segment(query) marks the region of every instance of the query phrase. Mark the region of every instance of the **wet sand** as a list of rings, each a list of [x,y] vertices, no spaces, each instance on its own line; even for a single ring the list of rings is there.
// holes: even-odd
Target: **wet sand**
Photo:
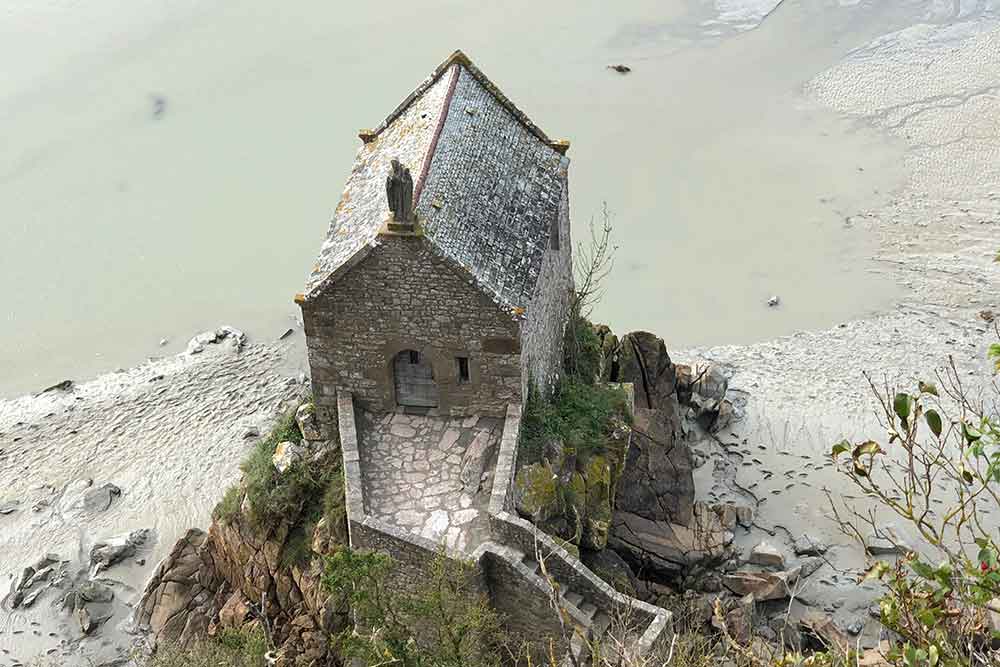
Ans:
[[[846,322],[824,331],[804,332],[761,344],[688,350],[677,355],[680,359],[701,358],[721,363],[733,371],[731,386],[749,393],[747,419],[722,435],[718,444],[703,446],[708,462],[698,471],[697,488],[704,498],[744,501],[759,506],[759,525],[777,532],[776,540],[759,529],[737,539],[746,550],[763,538],[786,546],[805,531],[835,546],[827,557],[845,571],[863,565],[859,547],[837,529],[822,489],[862,510],[869,506],[845,477],[834,471],[828,456],[831,446],[843,437],[856,441],[885,434],[875,419],[876,405],[863,374],[913,389],[918,380],[935,380],[935,374],[953,360],[963,382],[972,394],[990,396],[993,371],[986,355],[988,344],[998,341],[994,328],[980,317],[980,311],[998,309],[1000,266],[994,261],[1000,242],[1000,23],[986,20],[947,26],[920,25],[883,37],[812,80],[807,91],[818,100],[906,142],[907,185],[885,206],[851,215],[851,224],[868,228],[879,236],[878,269],[871,280],[898,281],[907,291],[894,308],[867,319]],[[842,599],[843,605],[831,610],[842,627],[868,616],[866,610],[877,589],[856,587],[850,571],[838,575],[831,566],[820,571],[800,592],[804,598],[820,601],[820,607]],[[870,621],[864,639],[870,644],[877,629]],[[1000,522],[1000,507],[984,519],[993,524]],[[901,533],[918,543],[895,518]]]
[[[188,527],[209,525],[210,512],[225,489],[238,479],[238,465],[255,442],[249,431],[266,433],[284,406],[307,390],[294,363],[303,356],[301,333],[281,344],[250,344],[238,353],[226,340],[195,355],[182,354],[102,377],[66,390],[0,402],[0,502],[17,501],[16,510],[0,518],[0,600],[4,598],[16,572],[49,552],[68,562],[70,579],[86,578],[88,552],[96,541],[140,529],[152,529],[152,536],[137,554],[101,574],[112,580],[119,611],[92,639],[84,638],[75,619],[57,608],[64,590],[52,587],[26,609],[0,608],[0,665],[15,665],[48,653],[55,664],[87,664],[83,659],[110,660],[132,641],[122,631],[129,609],[153,568]],[[105,510],[86,507],[86,491],[108,483],[122,489]]]

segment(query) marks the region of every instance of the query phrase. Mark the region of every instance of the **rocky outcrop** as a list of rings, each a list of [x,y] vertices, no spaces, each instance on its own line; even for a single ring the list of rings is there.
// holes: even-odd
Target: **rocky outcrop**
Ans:
[[[207,533],[194,528],[177,542],[170,554],[158,567],[147,585],[135,614],[135,622],[139,628],[148,631],[153,642],[178,642],[184,645],[224,628],[240,629],[256,624],[263,624],[269,629],[280,665],[303,667],[324,664],[329,652],[327,636],[343,628],[346,621],[345,611],[332,608],[334,603],[321,586],[321,561],[314,557],[296,565],[282,561],[290,540],[287,525],[264,531],[253,528],[242,513],[227,522],[215,521]],[[312,541],[328,547],[335,546],[328,535]]]
[[[633,420],[633,432],[615,499],[616,510],[631,513],[652,521],[664,521],[686,526],[692,521],[695,489],[691,451],[681,439],[676,412],[676,401],[664,400],[662,408],[655,409],[636,407]]]
[[[720,561],[726,557],[734,535],[723,527],[717,514],[705,504],[699,502],[693,506],[692,520],[686,525],[648,519],[636,514],[620,511],[615,513],[609,545],[617,551],[640,575],[674,579],[695,567]]]
[[[176,642],[185,645],[224,629],[263,628],[280,667],[307,667],[332,664],[328,638],[345,627],[347,610],[335,608],[336,603],[321,586],[322,558],[347,542],[345,522],[327,502],[326,516],[314,524],[315,511],[322,506],[323,497],[309,497],[295,510],[268,525],[258,525],[249,510],[248,488],[256,488],[244,479],[235,500],[239,508],[218,516],[207,532],[192,528],[175,544],[169,556],[159,564],[144,591],[133,616],[134,626],[148,633],[153,644]],[[277,448],[281,454],[272,461],[280,472],[296,461],[328,466],[330,456],[339,456],[337,440],[303,440],[300,446]],[[319,435],[309,403],[295,412],[299,432]]]
[[[663,340],[651,333],[643,331],[637,331],[625,335],[615,348],[606,350],[612,361],[606,363],[609,381],[631,383],[635,386],[637,407],[660,408],[676,397],[676,369],[670,358]],[[605,334],[604,340],[610,342],[614,339]]]
[[[144,591],[134,619],[140,628],[149,630],[154,644],[163,641],[176,641],[186,645],[206,634],[210,623],[215,617],[225,592],[225,587],[214,566],[212,555],[206,547],[207,535],[202,530],[190,529],[175,545],[168,556],[158,565]]]

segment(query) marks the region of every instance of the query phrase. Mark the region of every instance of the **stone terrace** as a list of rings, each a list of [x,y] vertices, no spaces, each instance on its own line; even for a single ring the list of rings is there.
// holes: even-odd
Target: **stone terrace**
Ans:
[[[482,417],[451,418],[401,414],[374,415],[358,410],[358,435],[366,512],[376,518],[466,554],[471,554],[477,546],[490,539],[487,512],[497,446],[502,430],[502,420]]]

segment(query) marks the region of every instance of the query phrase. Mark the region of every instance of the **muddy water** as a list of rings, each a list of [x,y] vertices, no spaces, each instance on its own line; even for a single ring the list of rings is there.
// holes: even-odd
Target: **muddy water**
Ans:
[[[296,311],[290,299],[303,283],[351,164],[358,128],[373,126],[451,50],[461,46],[552,136],[571,138],[573,209],[578,237],[607,200],[621,249],[599,317],[622,329],[644,327],[663,333],[672,345],[745,342],[862,314],[889,304],[895,287],[868,275],[871,239],[848,216],[883,197],[900,182],[898,149],[880,136],[809,104],[799,93],[802,83],[871,37],[924,17],[934,2],[759,1],[739,0],[608,3],[421,3],[417,6],[311,1],[289,10],[267,2],[180,2],[103,0],[85,5],[17,1],[0,16],[0,55],[5,63],[0,89],[0,395],[17,395],[70,377],[81,378],[180,350],[190,333],[228,320],[264,341],[283,332]],[[634,68],[626,77],[605,68],[618,61]],[[772,293],[783,299],[778,310],[762,306]]]

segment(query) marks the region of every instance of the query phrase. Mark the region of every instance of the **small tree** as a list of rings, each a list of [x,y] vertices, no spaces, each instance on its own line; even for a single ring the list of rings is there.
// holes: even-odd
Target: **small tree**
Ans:
[[[983,508],[1000,509],[1000,424],[994,406],[972,398],[952,360],[945,372],[937,377],[940,385],[921,381],[913,391],[899,391],[867,381],[879,404],[879,418],[887,433],[887,441],[841,442],[833,446],[832,457],[842,461],[841,470],[866,496],[875,500],[876,508],[863,512],[830,500],[841,529],[866,544],[861,528],[898,542],[896,536],[885,532],[876,510],[889,511],[914,529],[921,537],[925,554],[901,544],[897,546],[904,555],[897,563],[873,562],[863,579],[880,579],[887,587],[879,605],[883,624],[901,637],[888,658],[907,667],[997,665],[1000,655],[990,644],[1000,637],[990,626],[990,611],[1000,607],[995,601],[1000,595],[1000,575],[996,529],[983,524]],[[937,510],[934,500],[951,495],[951,502]],[[1000,346],[992,346],[991,355],[1000,359]]]

